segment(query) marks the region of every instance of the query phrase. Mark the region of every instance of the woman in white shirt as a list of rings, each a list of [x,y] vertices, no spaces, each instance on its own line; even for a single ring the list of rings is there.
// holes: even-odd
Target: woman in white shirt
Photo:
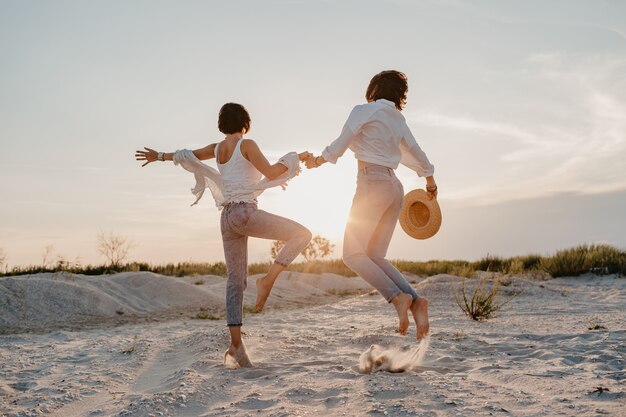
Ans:
[[[385,257],[398,219],[404,194],[402,185],[393,172],[400,163],[415,171],[420,177],[426,177],[426,188],[432,199],[437,197],[437,187],[433,176],[434,168],[415,140],[401,112],[406,102],[408,83],[405,74],[393,70],[380,72],[372,78],[366,92],[367,103],[355,107],[348,118],[339,137],[323,150],[321,156],[309,157],[306,161],[307,168],[316,168],[327,162],[334,163],[350,148],[358,161],[357,186],[344,236],[343,261],[351,269],[379,291],[382,296],[396,308],[399,319],[399,332],[405,336],[409,326],[408,312],[412,312],[416,325],[416,337],[421,340],[429,331],[428,310],[428,301],[418,295],[405,278]]]

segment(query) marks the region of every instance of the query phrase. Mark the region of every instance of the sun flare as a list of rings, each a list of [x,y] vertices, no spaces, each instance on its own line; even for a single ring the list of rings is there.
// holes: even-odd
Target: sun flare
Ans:
[[[319,234],[336,243],[342,239],[355,189],[356,173],[351,163],[334,166],[329,164],[319,169],[311,170],[305,170],[293,180],[285,193],[278,189],[269,191],[259,199],[261,205],[268,210],[295,220],[307,227],[315,235]]]

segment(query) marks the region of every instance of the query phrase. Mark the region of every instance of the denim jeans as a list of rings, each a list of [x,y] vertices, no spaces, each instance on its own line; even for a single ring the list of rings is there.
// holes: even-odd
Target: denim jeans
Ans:
[[[406,279],[385,257],[398,219],[402,204],[404,193],[402,185],[395,175],[394,170],[383,166],[374,165],[360,170],[357,177],[357,186],[344,236],[343,253],[343,260],[347,267],[360,276],[371,285],[389,302],[402,292],[409,294],[415,299],[419,297]]]
[[[231,203],[224,208],[221,215],[221,229],[228,276],[226,294],[226,316],[228,326],[242,326],[243,293],[247,286],[247,243],[248,237],[253,237],[276,240],[285,241],[285,245],[274,262],[285,266],[289,265],[308,244],[311,239],[311,233],[308,229],[296,222],[258,209],[256,203]]]

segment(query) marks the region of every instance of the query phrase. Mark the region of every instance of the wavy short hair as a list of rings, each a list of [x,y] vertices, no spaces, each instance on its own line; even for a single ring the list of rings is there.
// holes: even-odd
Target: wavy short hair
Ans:
[[[235,103],[226,103],[220,108],[218,119],[218,127],[219,131],[225,134],[229,134],[241,132],[243,129],[246,134],[250,129],[251,119],[249,114],[243,105]]]
[[[372,78],[366,91],[366,98],[368,102],[375,101],[379,99],[386,99],[395,103],[396,108],[399,110],[403,109],[407,100],[408,84],[408,80],[405,74],[399,71],[393,70],[387,70],[377,74]]]

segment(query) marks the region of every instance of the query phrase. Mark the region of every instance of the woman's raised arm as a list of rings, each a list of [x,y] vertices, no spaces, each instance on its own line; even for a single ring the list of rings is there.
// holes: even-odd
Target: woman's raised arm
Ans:
[[[174,153],[169,153],[159,152],[153,149],[146,147],[143,148],[146,150],[137,150],[135,154],[136,160],[141,161],[147,161],[141,166],[143,167],[150,163],[158,160],[165,161],[169,161],[173,160]],[[202,148],[197,149],[193,151],[194,155],[200,160],[205,160],[210,159],[215,157],[215,150],[216,144],[214,143]]]
[[[270,164],[266,157],[265,157],[256,143],[250,139],[244,139],[241,145],[241,152],[246,159],[251,162],[254,167],[269,180],[275,179],[287,171],[288,168],[284,165],[280,163]],[[300,161],[303,161],[312,155],[306,151],[298,154]]]
[[[287,171],[287,167],[280,163],[270,164],[266,157],[263,154],[254,140],[244,139],[241,145],[241,150],[244,157],[251,162],[253,166],[267,178],[271,180],[276,178]]]

